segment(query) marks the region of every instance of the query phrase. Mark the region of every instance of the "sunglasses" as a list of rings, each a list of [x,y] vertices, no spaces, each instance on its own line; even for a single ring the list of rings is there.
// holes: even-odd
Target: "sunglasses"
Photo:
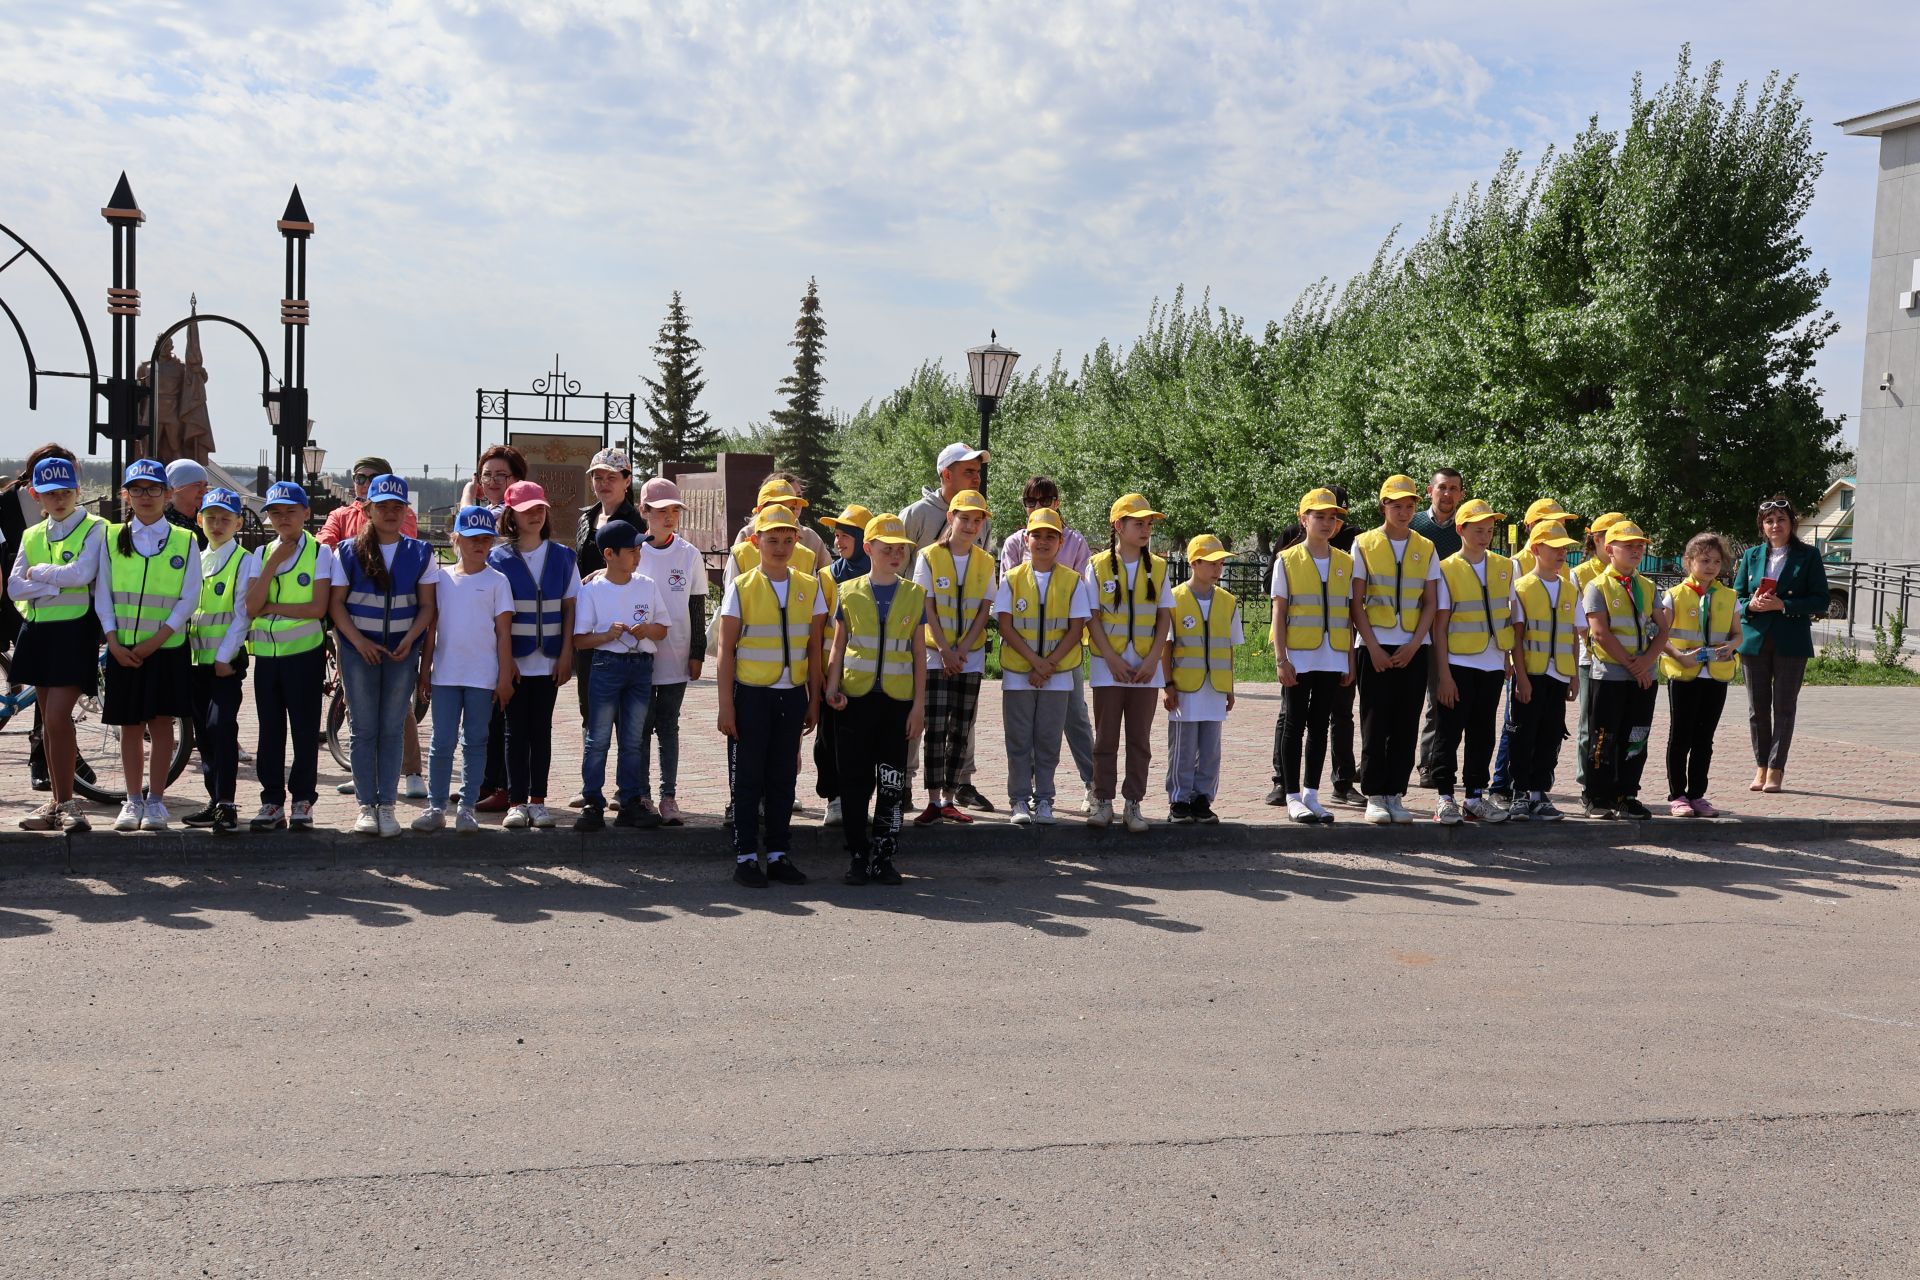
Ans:
[[[365,473],[355,473],[352,478],[356,484],[364,485],[369,484],[377,477],[373,474]]]
[[[1761,503],[1758,509],[1761,514],[1777,511],[1791,513],[1791,504],[1785,500],[1769,500]]]

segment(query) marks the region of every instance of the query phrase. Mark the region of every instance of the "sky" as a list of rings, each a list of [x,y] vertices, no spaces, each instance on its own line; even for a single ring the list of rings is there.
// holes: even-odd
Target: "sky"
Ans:
[[[1827,163],[1804,232],[1842,328],[1817,369],[1829,412],[1857,417],[1877,142],[1844,136],[1831,122],[1920,96],[1920,5],[1832,0],[1818,10],[1767,0],[1589,4],[1425,3],[918,3],[872,0],[651,4],[606,0],[481,2],[6,0],[0,27],[0,221],[34,244],[73,288],[105,360],[111,240],[99,212],[123,169],[148,219],[139,238],[146,343],[189,306],[245,320],[277,356],[282,240],[273,226],[297,182],[311,217],[309,371],[315,432],[335,468],[376,449],[405,471],[471,465],[475,388],[527,389],[555,361],[588,392],[641,392],[670,293],[680,290],[705,351],[704,409],[735,430],[776,408],[800,295],[817,278],[828,330],[827,403],[845,413],[891,391],[928,359],[955,366],[994,329],[1031,370],[1138,334],[1154,299],[1203,293],[1257,327],[1284,314],[1304,285],[1360,271],[1396,224],[1406,239],[1514,147],[1530,162],[1598,116],[1618,127],[1636,70],[1658,85],[1689,41],[1698,67],[1721,59],[1729,83],[1795,74]],[[238,333],[207,331],[210,408],[221,461],[249,465],[270,440],[258,399],[258,360]],[[24,362],[0,325],[0,454],[55,438],[84,446],[86,404],[76,384],[49,383],[37,413],[27,413]],[[79,347],[51,289],[18,262],[0,278],[45,367],[77,368]]]

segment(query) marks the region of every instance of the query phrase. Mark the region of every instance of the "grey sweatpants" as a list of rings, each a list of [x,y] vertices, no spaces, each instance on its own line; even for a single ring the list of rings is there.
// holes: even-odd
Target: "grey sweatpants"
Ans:
[[[1010,801],[1017,804],[1030,799],[1055,799],[1055,777],[1072,696],[1068,691],[1040,691],[1003,682],[1003,725],[1008,768]]]
[[[1085,694],[1086,666],[1084,661],[1074,668],[1074,685],[1070,697],[1066,730],[1066,740],[1080,778],[1083,788],[1091,788],[1093,773],[1093,732]]]
[[[1170,718],[1168,722],[1168,760],[1166,787],[1170,802],[1181,804],[1202,796],[1211,801],[1217,794],[1222,750],[1223,721],[1184,721]]]

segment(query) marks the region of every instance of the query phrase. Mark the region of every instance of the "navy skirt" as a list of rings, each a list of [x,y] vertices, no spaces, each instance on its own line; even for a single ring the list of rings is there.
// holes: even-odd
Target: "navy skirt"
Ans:
[[[147,657],[140,667],[123,667],[109,655],[105,668],[102,722],[111,725],[136,725],[160,717],[192,717],[190,645],[161,649]]]
[[[96,615],[90,612],[82,617],[52,622],[24,622],[15,645],[11,667],[11,678],[15,683],[44,688],[78,687],[86,697],[99,692],[101,634]]]

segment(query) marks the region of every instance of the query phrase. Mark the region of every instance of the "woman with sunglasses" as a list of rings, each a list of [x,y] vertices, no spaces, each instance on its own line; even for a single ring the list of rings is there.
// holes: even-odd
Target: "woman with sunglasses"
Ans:
[[[1756,772],[1750,791],[1782,792],[1785,770],[1794,732],[1797,702],[1807,662],[1813,655],[1811,620],[1828,611],[1828,583],[1818,552],[1797,537],[1797,512],[1785,495],[1775,495],[1760,503],[1756,521],[1763,541],[1745,551],[1733,584],[1743,621],[1739,650],[1749,703],[1749,720]]]

